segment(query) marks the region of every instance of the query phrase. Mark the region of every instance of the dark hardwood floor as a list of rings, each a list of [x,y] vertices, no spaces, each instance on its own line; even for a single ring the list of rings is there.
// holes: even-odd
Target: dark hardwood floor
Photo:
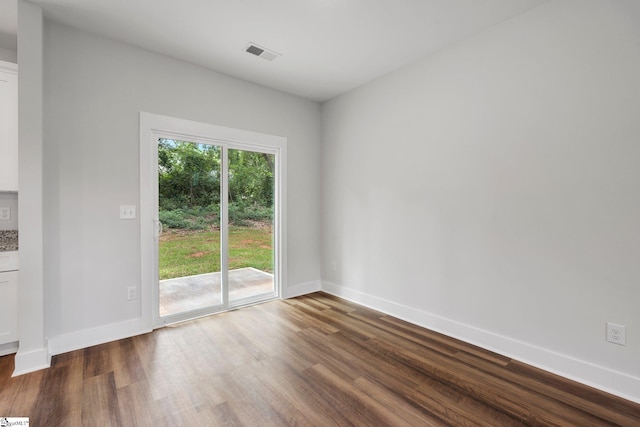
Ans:
[[[411,426],[451,425],[478,426],[552,425],[557,426],[640,426],[640,405],[613,396],[320,292],[286,301],[275,301],[161,329],[152,333],[55,356],[51,368],[11,379],[13,356],[0,357],[0,416],[29,416],[31,426],[216,426],[316,425]]]

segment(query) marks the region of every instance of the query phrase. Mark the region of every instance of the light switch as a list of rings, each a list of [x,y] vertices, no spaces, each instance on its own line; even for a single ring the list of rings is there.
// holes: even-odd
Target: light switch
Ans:
[[[10,220],[11,218],[11,208],[9,207],[0,207],[0,220]]]
[[[134,205],[121,205],[120,208],[120,219],[135,219],[136,217],[136,206]]]

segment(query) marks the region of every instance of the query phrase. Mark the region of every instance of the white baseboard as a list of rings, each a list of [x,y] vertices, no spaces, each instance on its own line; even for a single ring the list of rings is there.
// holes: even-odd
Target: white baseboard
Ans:
[[[359,291],[340,286],[323,280],[322,287],[323,291],[409,322],[444,334],[519,361],[632,401],[640,404],[640,378],[616,371],[524,342],[519,341],[430,313],[406,306]]]
[[[48,351],[50,355],[55,355],[125,338],[151,332],[140,317],[139,318],[112,324],[104,325],[99,327],[82,330],[48,338]],[[283,294],[283,298],[290,298],[301,295],[318,291],[321,289],[321,281],[313,281],[292,286],[284,290]]]
[[[317,280],[303,283],[291,286],[283,290],[283,294],[282,298],[285,299],[291,298],[311,293],[316,292],[321,290],[321,281]]]
[[[130,320],[101,326],[69,333],[50,338],[48,347],[50,355],[55,355],[117,340],[151,332],[151,329],[146,328],[142,319],[139,318]]]
[[[18,342],[16,341],[17,342],[12,342],[0,345],[0,356],[17,353],[18,349]]]
[[[24,351],[18,350],[15,356],[15,368],[12,375],[13,377],[48,368],[50,367],[51,357],[45,347],[30,351]]]

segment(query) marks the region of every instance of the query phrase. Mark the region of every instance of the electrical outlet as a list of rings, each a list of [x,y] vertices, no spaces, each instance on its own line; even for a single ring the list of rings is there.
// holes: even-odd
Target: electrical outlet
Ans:
[[[626,345],[626,332],[625,327],[626,326],[612,323],[606,323],[606,337],[608,342],[620,345]]]
[[[0,220],[10,220],[11,218],[11,208],[9,207],[0,207]]]
[[[129,286],[127,290],[127,298],[129,301],[134,300],[137,298],[137,287],[135,286]]]

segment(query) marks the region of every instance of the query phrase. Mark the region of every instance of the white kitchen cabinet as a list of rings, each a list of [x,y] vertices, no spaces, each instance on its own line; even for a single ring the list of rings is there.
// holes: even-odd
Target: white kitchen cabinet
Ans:
[[[17,65],[10,62],[0,61],[0,191],[5,191],[18,192],[18,82]]]
[[[11,271],[9,272],[0,272],[0,345],[18,341],[18,310],[17,312],[18,271]]]
[[[0,356],[9,352],[14,352],[11,345],[4,345],[18,341],[18,293],[18,251],[5,251],[0,253]]]

